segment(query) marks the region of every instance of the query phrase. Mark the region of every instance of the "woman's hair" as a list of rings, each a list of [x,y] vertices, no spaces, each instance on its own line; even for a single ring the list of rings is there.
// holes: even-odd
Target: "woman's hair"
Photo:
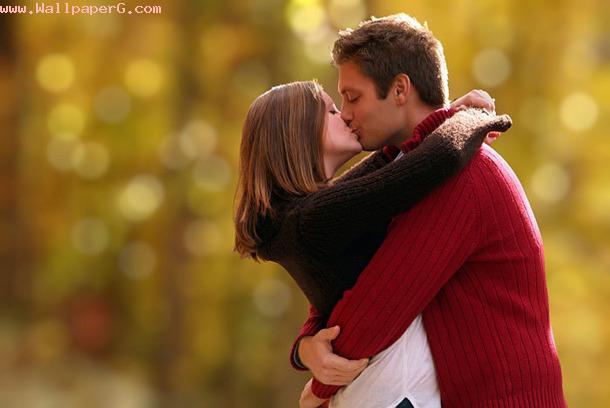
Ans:
[[[236,233],[234,250],[244,257],[251,257],[258,261],[257,249],[260,239],[256,231],[257,221],[263,216],[274,216],[272,205],[272,196],[302,196],[318,190],[326,180],[322,156],[322,141],[324,129],[326,108],[321,86],[313,81],[303,81],[290,83],[274,87],[257,98],[250,107],[243,126],[240,153],[239,176],[235,199],[236,209],[234,218]]]

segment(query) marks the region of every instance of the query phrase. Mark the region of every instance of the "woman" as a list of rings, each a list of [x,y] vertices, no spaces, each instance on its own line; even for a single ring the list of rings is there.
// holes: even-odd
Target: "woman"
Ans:
[[[479,148],[488,132],[505,130],[495,116],[481,114],[480,127],[464,129],[464,134],[443,137],[433,132],[426,137],[426,130],[433,130],[433,124],[448,118],[456,111],[452,108],[436,111],[415,129],[415,137],[401,146],[404,156],[394,161],[400,149],[390,146],[373,153],[341,177],[332,179],[336,171],[347,161],[362,150],[356,134],[344,123],[330,97],[314,82],[297,82],[275,87],[257,98],[250,108],[243,129],[240,157],[240,176],[236,197],[237,208],[235,216],[236,234],[235,248],[242,256],[278,262],[289,272],[315,309],[326,318],[344,292],[352,286],[384,238],[386,229],[393,216],[407,210],[466,165]],[[426,377],[428,382],[434,382],[434,374],[418,372],[416,366],[407,375]],[[417,398],[418,386],[416,382],[409,395]],[[409,151],[418,139],[425,138],[417,148]]]

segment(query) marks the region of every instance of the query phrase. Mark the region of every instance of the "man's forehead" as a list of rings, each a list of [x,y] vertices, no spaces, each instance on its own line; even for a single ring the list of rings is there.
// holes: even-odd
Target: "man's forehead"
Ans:
[[[370,85],[370,79],[363,75],[357,65],[352,62],[347,62],[340,65],[339,64],[338,86],[338,92],[343,95],[348,92],[362,92],[366,87]]]
[[[359,76],[349,75],[343,75],[339,74],[338,83],[338,91],[340,94],[344,94],[348,92],[353,92],[361,90],[364,87],[363,78]]]

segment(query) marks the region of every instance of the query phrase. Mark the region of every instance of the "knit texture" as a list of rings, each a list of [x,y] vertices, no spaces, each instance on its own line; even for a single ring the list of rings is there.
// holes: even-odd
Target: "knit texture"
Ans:
[[[422,313],[437,374],[443,407],[565,407],[560,367],[550,325],[542,240],[532,211],[518,179],[505,161],[489,147],[484,146],[466,168],[411,209],[392,220],[386,239],[358,279],[354,287],[346,292],[334,309],[326,326],[340,325],[342,331],[332,346],[336,353],[350,359],[370,357],[385,349],[400,337],[418,314]],[[460,134],[475,117],[469,111],[457,113],[434,132],[440,134]],[[312,391],[321,398],[331,397],[340,387],[323,385],[314,379]],[[320,326],[314,309],[307,327]]]

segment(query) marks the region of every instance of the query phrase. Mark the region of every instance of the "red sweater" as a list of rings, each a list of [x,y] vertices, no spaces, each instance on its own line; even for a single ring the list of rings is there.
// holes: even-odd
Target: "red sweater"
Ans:
[[[505,161],[492,149],[485,145],[465,170],[436,190],[412,209],[396,217],[390,226],[387,237],[352,289],[347,290],[330,317],[326,327],[340,325],[341,333],[333,343],[335,353],[351,359],[370,357],[387,348],[401,336],[418,314],[422,313],[437,373],[443,407],[565,407],[560,367],[550,325],[542,241],[534,216],[518,179]],[[315,334],[323,324],[313,310],[299,337]],[[322,399],[332,396],[340,387],[325,385],[314,379],[313,392]]]

